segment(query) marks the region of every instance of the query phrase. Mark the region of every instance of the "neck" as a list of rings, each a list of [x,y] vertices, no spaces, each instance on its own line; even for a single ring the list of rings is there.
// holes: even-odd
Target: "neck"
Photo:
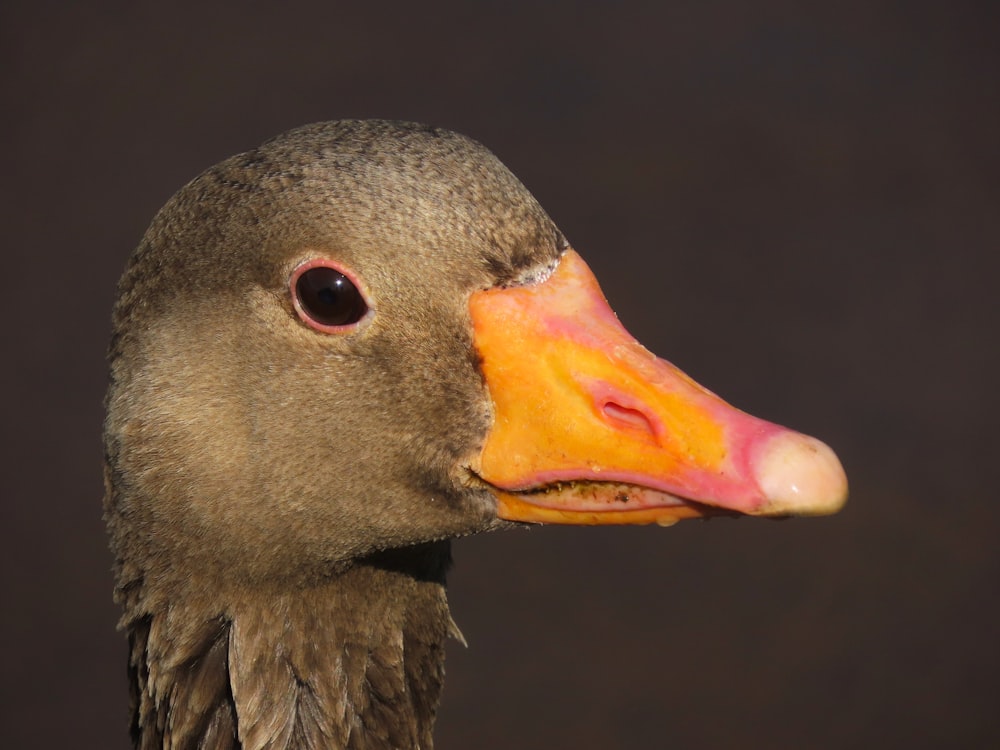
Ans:
[[[241,590],[230,596],[189,596],[157,611],[132,618],[130,629],[134,737],[138,748],[238,748],[245,750],[316,748],[430,748],[433,723],[443,680],[444,640],[457,632],[448,611],[443,579],[450,555],[447,541],[381,554],[359,562],[335,577],[313,585],[277,590]]]

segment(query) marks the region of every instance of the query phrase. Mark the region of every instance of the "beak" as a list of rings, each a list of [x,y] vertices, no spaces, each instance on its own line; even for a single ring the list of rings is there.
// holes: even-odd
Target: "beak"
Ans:
[[[473,470],[495,492],[500,518],[516,521],[585,524],[673,523],[680,519],[724,513],[771,516],[831,514],[842,508],[847,496],[847,479],[835,453],[820,441],[738,411],[639,344],[619,323],[588,266],[576,252],[568,249],[549,278],[533,285],[478,291],[469,299],[475,343],[493,406],[494,422]]]

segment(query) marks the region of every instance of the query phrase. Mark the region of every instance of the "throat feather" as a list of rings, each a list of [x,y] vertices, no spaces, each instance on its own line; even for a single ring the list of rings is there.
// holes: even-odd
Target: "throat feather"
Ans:
[[[447,608],[442,567],[440,576],[415,576],[395,565],[359,564],[324,584],[275,593],[235,596],[218,608],[171,605],[167,612],[135,618],[130,629],[134,740],[138,748],[205,748],[255,750],[314,748],[431,748],[431,733],[443,682],[444,643],[455,628]]]

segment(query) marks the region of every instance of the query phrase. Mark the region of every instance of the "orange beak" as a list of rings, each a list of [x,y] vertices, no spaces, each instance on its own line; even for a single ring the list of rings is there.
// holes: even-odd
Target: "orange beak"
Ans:
[[[837,512],[847,499],[847,479],[835,454],[823,442],[740,412],[691,380],[677,368],[646,350],[623,328],[608,305],[593,274],[577,253],[568,249],[549,278],[538,284],[474,292],[470,304],[476,345],[494,409],[494,423],[473,469],[497,496],[499,517],[517,521],[584,524],[674,523],[677,519],[723,513],[759,515],[816,515]]]

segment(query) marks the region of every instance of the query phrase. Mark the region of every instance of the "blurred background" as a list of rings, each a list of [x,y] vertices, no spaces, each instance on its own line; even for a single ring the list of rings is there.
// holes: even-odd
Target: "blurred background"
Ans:
[[[127,748],[125,637],[118,632],[101,511],[101,424],[109,317],[118,274],[154,213],[175,190],[208,165],[300,123],[344,117],[383,117],[423,121],[465,132],[489,146],[530,188],[593,268],[623,322],[648,347],[747,411],[821,437],[839,451],[852,483],[852,498],[842,515],[823,520],[684,522],[673,528],[537,529],[458,541],[449,598],[470,647],[453,644],[436,736],[439,748],[1000,747],[1000,554],[997,550],[998,252],[1000,248],[1000,54],[997,5],[984,2],[681,2],[223,3],[56,3],[7,0],[0,9],[2,163],[3,449],[0,747]]]

